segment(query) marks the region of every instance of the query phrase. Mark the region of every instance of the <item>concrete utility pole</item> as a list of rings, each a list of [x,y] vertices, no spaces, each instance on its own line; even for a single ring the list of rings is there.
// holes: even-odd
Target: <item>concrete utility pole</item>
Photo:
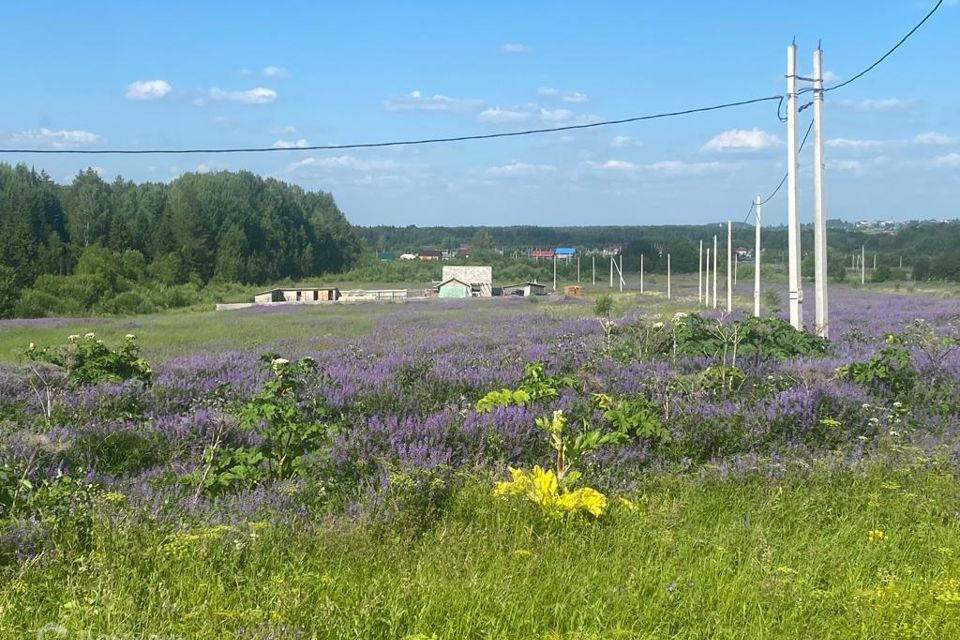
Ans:
[[[701,238],[699,245],[698,262],[698,302],[701,306],[703,303],[703,242]]]
[[[713,235],[713,241],[714,245],[713,250],[713,308],[716,309],[718,305],[717,290],[718,253],[718,247],[717,236]]]
[[[790,321],[793,327],[799,330],[803,328],[800,262],[800,234],[798,212],[797,176],[798,170],[797,133],[796,44],[791,44],[787,50],[787,69],[786,73],[787,87],[787,160],[788,179],[787,186],[788,220],[788,247],[789,251],[788,268],[789,310]]]
[[[556,255],[554,255],[553,262],[553,290],[556,291],[557,287],[557,260]]]
[[[580,256],[578,252],[577,259],[577,282],[579,285],[581,281],[580,262]]]
[[[623,257],[621,253],[618,269],[619,279],[620,280],[619,287],[619,291],[622,292],[625,283],[624,280],[622,267],[623,265]]]
[[[733,284],[732,275],[732,262],[733,258],[732,249],[732,221],[728,220],[727,249],[727,311],[728,313],[732,312],[732,288]]]
[[[861,285],[865,285],[865,245],[862,245],[861,252],[860,260],[861,272]]]
[[[643,294],[644,292],[644,257],[641,253],[640,260],[640,293]]]
[[[873,270],[875,271],[877,267],[877,254],[875,253],[873,257]]]
[[[592,263],[592,284],[595,285],[596,283],[596,272],[595,255],[591,255]]]
[[[668,300],[671,299],[671,256],[668,252],[667,257],[667,296]]]
[[[814,187],[815,281],[815,330],[819,336],[828,337],[829,330],[828,307],[828,263],[824,201],[823,175],[824,171],[823,144],[823,100],[824,96],[823,85],[822,51],[819,47],[813,54],[813,125],[814,129],[813,168]]]
[[[761,198],[758,194],[755,199],[755,238],[754,265],[755,269],[754,280],[754,316],[760,317],[760,278],[761,256]]]
[[[709,284],[710,282],[710,249],[708,244],[705,256],[705,285],[704,289],[705,299],[704,306],[709,308],[710,300]]]
[[[613,286],[614,264],[614,258],[612,255],[610,258],[610,267],[609,286],[612,290]]]

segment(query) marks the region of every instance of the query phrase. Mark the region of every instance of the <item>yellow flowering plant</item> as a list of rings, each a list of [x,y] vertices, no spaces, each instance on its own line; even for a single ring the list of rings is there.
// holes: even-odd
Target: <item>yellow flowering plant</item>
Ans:
[[[538,418],[535,423],[548,433],[551,445],[555,452],[555,469],[545,469],[537,465],[531,471],[509,467],[511,480],[498,483],[494,491],[495,496],[523,498],[535,503],[550,517],[558,518],[571,514],[581,512],[597,517],[602,516],[608,505],[607,496],[590,487],[572,488],[582,474],[572,468],[582,455],[602,445],[619,442],[623,434],[616,432],[605,434],[595,429],[586,429],[573,437],[567,429],[567,419],[562,410],[555,410],[551,416]]]
[[[585,487],[574,490],[560,489],[557,477],[553,470],[543,468],[538,465],[530,471],[509,467],[512,478],[510,481],[498,482],[494,492],[495,496],[518,497],[526,499],[538,505],[548,517],[556,518],[582,511],[596,517],[601,516],[606,508],[608,503],[606,496],[593,488]]]

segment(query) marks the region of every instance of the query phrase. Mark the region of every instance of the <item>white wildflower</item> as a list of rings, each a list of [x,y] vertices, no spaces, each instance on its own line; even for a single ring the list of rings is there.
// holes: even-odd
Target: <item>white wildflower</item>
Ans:
[[[664,327],[664,323],[659,321],[652,325],[654,329],[661,329]]]
[[[136,337],[134,334],[130,333],[129,333],[125,335],[125,339],[130,340],[136,339],[134,338]]]
[[[76,334],[73,334],[68,336],[68,340],[72,342],[77,340],[81,337],[80,336]]]
[[[95,333],[91,332],[89,332],[84,335],[84,338],[90,339],[95,337]]]

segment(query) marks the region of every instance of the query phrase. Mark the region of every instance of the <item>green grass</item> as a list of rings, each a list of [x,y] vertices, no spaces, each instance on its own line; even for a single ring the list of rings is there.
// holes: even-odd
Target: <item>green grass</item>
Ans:
[[[533,510],[490,496],[491,480],[468,480],[441,517],[413,534],[409,528],[319,521],[303,529],[265,527],[207,528],[179,534],[157,525],[97,520],[93,550],[81,556],[46,558],[5,578],[0,587],[0,637],[30,637],[46,623],[62,624],[71,639],[88,630],[96,637],[271,638],[951,638],[960,637],[960,584],[948,580],[960,578],[960,483],[946,468],[916,466],[851,472],[821,471],[804,478],[723,480],[664,474],[643,479],[635,496],[637,510],[619,509],[595,524],[584,520],[549,522]],[[882,528],[887,538],[873,543],[866,533]]]

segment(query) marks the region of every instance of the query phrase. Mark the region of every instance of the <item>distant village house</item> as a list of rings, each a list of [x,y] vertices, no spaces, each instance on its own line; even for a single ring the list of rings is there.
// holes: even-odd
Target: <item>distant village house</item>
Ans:
[[[492,297],[492,267],[488,266],[444,266],[442,270],[441,286],[452,279],[468,285],[470,289],[469,296],[480,297]],[[457,297],[455,296],[444,296],[440,297]]]

